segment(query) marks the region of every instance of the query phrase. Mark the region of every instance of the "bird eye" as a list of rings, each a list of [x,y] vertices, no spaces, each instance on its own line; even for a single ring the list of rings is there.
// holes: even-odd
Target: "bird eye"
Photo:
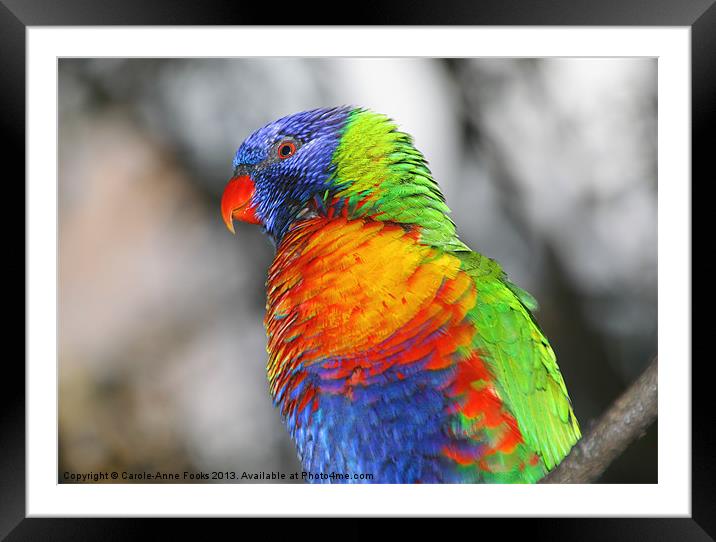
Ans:
[[[286,141],[281,143],[278,147],[278,151],[277,151],[279,159],[286,159],[290,157],[294,154],[296,150],[296,145],[292,142]]]

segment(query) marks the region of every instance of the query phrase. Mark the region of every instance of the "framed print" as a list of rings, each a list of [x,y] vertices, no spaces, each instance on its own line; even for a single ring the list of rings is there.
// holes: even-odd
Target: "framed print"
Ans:
[[[538,530],[543,537],[633,537],[634,532],[707,541],[715,531],[709,461],[714,449],[703,388],[709,379],[691,358],[691,174],[704,176],[712,135],[716,9],[707,2],[663,2],[659,6],[523,5],[388,8],[345,26],[260,26],[228,5],[190,9],[160,2],[145,8],[6,2],[0,8],[6,80],[6,158],[26,180],[26,365],[6,397],[1,532],[17,539],[61,536],[61,524],[102,517],[90,529],[129,529],[121,517],[396,516],[553,518]]]

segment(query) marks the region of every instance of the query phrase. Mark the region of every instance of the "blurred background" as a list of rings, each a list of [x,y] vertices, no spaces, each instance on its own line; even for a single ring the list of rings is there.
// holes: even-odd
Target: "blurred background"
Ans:
[[[414,138],[443,189],[464,242],[501,262],[513,281],[533,293],[542,306],[536,316],[554,348],[584,431],[635,378],[657,351],[657,64],[655,59],[340,59],[259,58],[255,59],[60,59],[59,73],[59,473],[99,471],[299,471],[296,454],[270,398],[265,374],[264,281],[274,248],[257,227],[238,223],[236,237],[228,232],[220,219],[219,202],[237,146],[255,129],[286,114],[317,107],[354,103],[389,115]],[[657,429],[655,425],[601,478],[604,483],[657,483]]]

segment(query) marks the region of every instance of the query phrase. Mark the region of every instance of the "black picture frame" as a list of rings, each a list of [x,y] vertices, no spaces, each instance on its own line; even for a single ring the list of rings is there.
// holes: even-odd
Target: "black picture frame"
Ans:
[[[445,25],[687,26],[691,28],[692,64],[692,178],[701,178],[702,183],[715,178],[711,158],[716,141],[713,134],[716,114],[716,0],[534,0],[495,0],[472,2],[465,0],[445,0],[427,3],[402,1],[386,4],[376,1],[363,1],[347,20],[332,22],[356,25],[390,24]],[[0,89],[2,112],[0,117],[6,210],[19,204],[9,197],[7,187],[19,187],[25,175],[25,32],[27,26],[141,25],[192,25],[315,24],[321,15],[307,6],[293,4],[291,14],[278,9],[279,4],[261,6],[256,3],[211,1],[183,2],[168,0],[110,2],[106,0],[0,0],[0,51],[3,79]],[[715,441],[710,416],[714,406],[709,392],[708,361],[704,358],[692,364],[692,518],[574,519],[549,519],[511,520],[510,530],[524,531],[531,539],[620,540],[716,540]],[[25,370],[17,355],[5,357],[0,414],[0,538],[28,540],[100,538],[111,532],[113,539],[124,539],[145,533],[152,520],[88,519],[29,519],[25,517]],[[19,251],[8,250],[13,238],[19,245],[18,219],[8,212],[3,213],[7,262],[25,251],[25,237]],[[191,530],[184,521],[171,527],[161,522],[164,536],[178,526],[183,536],[191,536]],[[693,234],[709,235],[711,231],[692,228]],[[5,292],[20,291],[8,281]],[[197,528],[206,537],[206,525]],[[335,535],[345,536],[345,529]]]

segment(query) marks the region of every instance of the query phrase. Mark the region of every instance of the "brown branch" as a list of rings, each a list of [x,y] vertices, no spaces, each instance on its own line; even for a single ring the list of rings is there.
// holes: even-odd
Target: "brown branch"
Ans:
[[[644,434],[646,430],[657,418],[657,390],[658,360],[656,357],[632,386],[623,393],[601,417],[597,423],[577,444],[561,464],[539,483],[561,484],[566,483],[590,483],[596,481],[616,458],[620,456],[631,443]]]

